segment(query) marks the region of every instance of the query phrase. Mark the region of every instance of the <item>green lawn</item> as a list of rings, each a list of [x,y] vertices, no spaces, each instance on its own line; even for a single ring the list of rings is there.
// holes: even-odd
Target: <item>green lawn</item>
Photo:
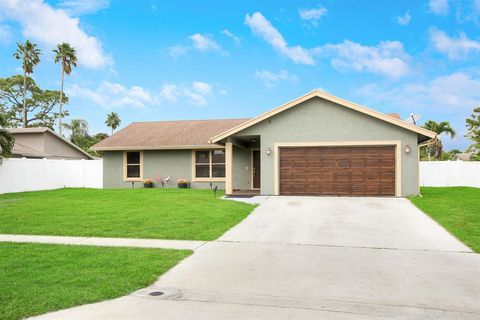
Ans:
[[[411,197],[410,199],[415,205],[434,219],[473,250],[480,254],[480,188],[466,187],[422,187],[421,190],[422,197]]]
[[[124,295],[149,285],[160,275],[189,255],[191,251],[177,250],[129,248],[117,248],[36,244],[0,243],[0,319],[5,320],[22,318],[78,305],[110,299]]]
[[[213,240],[245,218],[253,209],[254,205],[214,198],[213,192],[209,190],[175,189],[62,189],[58,190],[8,194],[0,195],[0,234],[22,234],[113,237],[150,238],[200,240]]]

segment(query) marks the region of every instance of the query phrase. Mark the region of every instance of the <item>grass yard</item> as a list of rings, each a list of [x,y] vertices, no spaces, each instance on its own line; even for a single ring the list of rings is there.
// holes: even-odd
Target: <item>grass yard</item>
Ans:
[[[166,271],[190,254],[190,251],[178,250],[106,247],[8,243],[0,242],[0,320],[18,319],[78,305],[96,302],[121,296],[147,286],[155,281],[159,275]]]
[[[422,197],[411,197],[410,200],[420,209],[429,215],[455,236],[476,252],[480,254],[480,188],[466,187],[422,187],[421,190]]]
[[[174,189],[61,189],[57,190],[6,194],[0,196],[0,234],[11,234],[53,235],[146,238],[200,240],[214,240],[245,218],[255,206],[239,202],[214,198],[211,190]]]

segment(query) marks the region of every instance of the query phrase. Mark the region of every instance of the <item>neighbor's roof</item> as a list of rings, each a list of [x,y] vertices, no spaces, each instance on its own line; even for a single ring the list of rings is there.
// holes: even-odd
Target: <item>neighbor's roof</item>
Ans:
[[[49,128],[45,127],[32,127],[30,128],[8,128],[7,130],[14,135],[17,134],[23,134],[44,133],[48,133],[77,150],[86,156],[90,159],[94,159],[92,156],[76,145],[64,138],[59,135],[55,132]],[[26,146],[19,146],[17,149],[18,153],[14,152],[17,144],[15,142],[13,152],[15,154],[22,154],[26,156],[35,156],[35,157],[39,156],[46,157],[51,155],[40,152],[39,154],[29,152],[34,150],[37,151],[39,150],[32,149]],[[30,151],[26,149],[25,148],[31,149]],[[24,151],[25,153],[19,152]]]
[[[236,126],[250,119],[215,119],[213,120],[190,120],[168,121],[146,122],[134,122],[111,136],[101,141],[92,147],[94,150],[101,151],[128,150],[144,150],[167,149],[211,148],[213,146],[209,142],[210,138]]]
[[[262,114],[243,123],[233,128],[227,130],[211,138],[208,142],[216,143],[232,135],[286,110],[287,110],[315,97],[321,98],[335,103],[340,107],[345,107],[373,117],[403,128],[432,139],[436,137],[436,133],[433,132],[419,126],[413,125],[401,120],[397,116],[385,114],[365,107],[340,98],[319,90],[313,90],[313,91]]]

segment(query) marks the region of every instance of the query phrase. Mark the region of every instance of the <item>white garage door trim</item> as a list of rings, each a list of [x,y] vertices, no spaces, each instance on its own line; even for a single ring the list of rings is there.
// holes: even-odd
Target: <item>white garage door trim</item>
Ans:
[[[279,178],[280,174],[279,163],[279,149],[282,147],[317,147],[340,146],[395,146],[395,196],[401,196],[401,140],[391,140],[389,141],[347,141],[325,142],[282,142],[274,144],[274,195],[280,195],[280,183]]]

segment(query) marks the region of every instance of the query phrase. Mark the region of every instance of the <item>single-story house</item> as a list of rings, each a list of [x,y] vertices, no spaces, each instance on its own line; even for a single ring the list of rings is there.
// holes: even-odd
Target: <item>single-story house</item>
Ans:
[[[95,145],[93,149],[104,152],[104,188],[131,187],[131,182],[140,182],[144,179],[169,176],[173,179],[167,186],[176,186],[175,180],[185,178],[191,181],[192,188],[209,188],[213,185],[219,185],[228,194],[255,189],[260,195],[347,195],[370,196],[405,196],[418,194],[419,146],[433,142],[436,137],[435,133],[418,126],[402,121],[396,114],[390,115],[378,112],[318,90],[306,94],[252,119],[201,120],[146,122],[133,123],[106,139]]]
[[[11,158],[22,158],[20,157],[41,159],[43,158],[52,159],[80,160],[81,159],[90,160],[94,158],[83,150],[74,144],[60,136],[50,129],[45,127],[34,127],[30,128],[12,128],[8,129],[15,139]]]

